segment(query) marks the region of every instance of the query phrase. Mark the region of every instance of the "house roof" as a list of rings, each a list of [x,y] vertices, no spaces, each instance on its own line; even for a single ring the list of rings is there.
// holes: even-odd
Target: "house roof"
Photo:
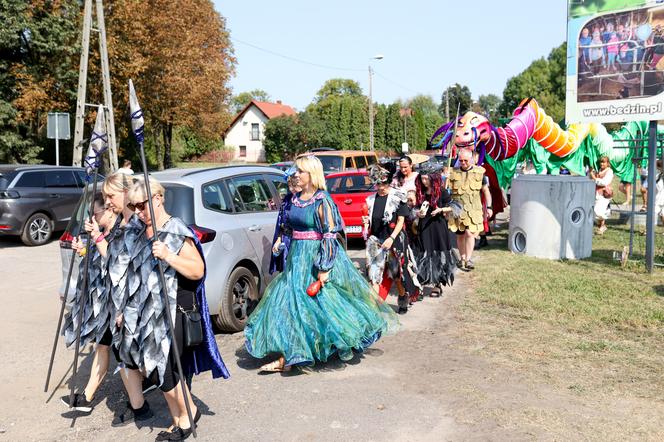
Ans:
[[[283,104],[278,100],[277,103],[263,102],[252,100],[235,116],[225,132],[225,134],[229,132],[232,127],[239,121],[252,105],[256,106],[268,119],[271,119],[283,115],[296,115],[297,113],[294,108]]]

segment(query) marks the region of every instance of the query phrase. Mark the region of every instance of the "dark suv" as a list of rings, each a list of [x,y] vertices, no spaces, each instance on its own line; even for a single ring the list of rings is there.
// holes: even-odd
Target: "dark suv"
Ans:
[[[19,236],[26,245],[32,246],[41,245],[47,242],[54,231],[64,230],[81,195],[85,182],[85,169],[78,167],[35,165],[0,165],[0,235],[10,235]]]

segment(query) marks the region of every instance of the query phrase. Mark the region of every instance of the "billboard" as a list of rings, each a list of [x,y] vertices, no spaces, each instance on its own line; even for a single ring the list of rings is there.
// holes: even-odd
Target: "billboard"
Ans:
[[[568,0],[566,123],[593,122],[620,122],[664,119],[664,0]]]

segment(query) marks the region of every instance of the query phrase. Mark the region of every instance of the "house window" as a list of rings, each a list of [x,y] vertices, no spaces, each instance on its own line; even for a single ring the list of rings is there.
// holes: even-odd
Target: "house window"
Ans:
[[[259,124],[257,123],[252,123],[251,134],[251,140],[254,141],[258,141],[259,139]]]
[[[246,157],[247,155],[247,151],[246,146],[239,146],[239,157]]]

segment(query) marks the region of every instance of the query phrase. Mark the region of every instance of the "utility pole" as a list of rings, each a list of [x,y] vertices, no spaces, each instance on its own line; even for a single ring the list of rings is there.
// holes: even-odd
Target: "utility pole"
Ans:
[[[99,45],[100,51],[105,115],[108,131],[108,142],[111,170],[117,170],[118,164],[112,98],[110,83],[110,76],[103,7],[103,0],[96,0],[97,29],[92,29],[92,0],[85,0],[81,46],[81,59],[80,59],[75,122],[73,160],[72,165],[81,167],[83,154],[83,147],[81,141],[83,139],[85,108],[98,106],[86,103],[88,65],[91,29],[99,33]]]
[[[371,65],[368,66],[369,78],[369,123],[370,151],[374,151],[374,121],[373,109],[372,86],[372,76],[373,74]]]

